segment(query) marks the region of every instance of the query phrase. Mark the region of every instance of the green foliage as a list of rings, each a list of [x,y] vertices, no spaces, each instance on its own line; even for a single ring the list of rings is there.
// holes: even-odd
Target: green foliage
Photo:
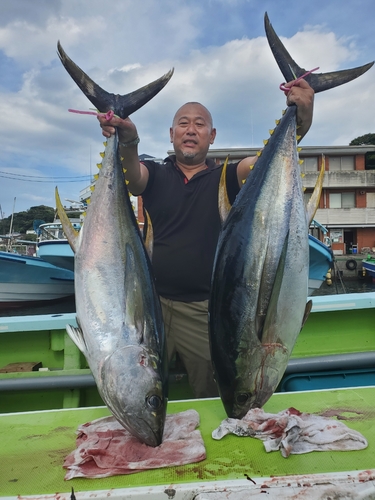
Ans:
[[[360,136],[352,140],[349,145],[351,146],[360,145],[375,145],[375,133],[369,133],[362,136]]]
[[[38,219],[42,220],[46,222],[53,222],[54,219],[55,209],[51,207],[41,205],[32,207],[26,211],[19,212],[14,214],[13,221],[13,228],[12,232],[17,232],[23,234],[25,234],[27,230],[33,230],[33,221]],[[5,218],[0,221],[0,233],[4,234],[8,233],[10,228],[11,216]]]

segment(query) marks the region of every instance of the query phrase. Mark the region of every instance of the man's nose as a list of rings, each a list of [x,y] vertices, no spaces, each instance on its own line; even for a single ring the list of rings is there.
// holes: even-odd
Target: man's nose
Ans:
[[[190,134],[195,134],[196,132],[196,130],[194,124],[189,124],[187,129],[187,133]]]

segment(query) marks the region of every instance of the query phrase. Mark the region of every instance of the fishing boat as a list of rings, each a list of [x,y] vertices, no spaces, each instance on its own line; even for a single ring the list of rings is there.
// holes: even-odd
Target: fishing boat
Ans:
[[[366,274],[372,278],[373,282],[375,282],[375,257],[370,254],[368,254],[367,258],[362,260],[362,268],[365,270]]]
[[[74,271],[74,254],[64,234],[61,222],[57,217],[52,223],[44,223],[38,226],[37,230],[38,238],[36,250],[36,255],[40,258],[56,266]],[[81,220],[80,215],[83,209],[79,208],[80,209],[67,211],[66,212],[74,228],[79,231],[81,227]]]
[[[212,440],[211,434],[226,417],[220,398],[194,400],[186,393],[180,377],[176,375],[172,381],[172,396],[168,406],[168,414],[194,409],[199,413],[199,427],[208,457],[199,463],[154,469],[134,474],[96,479],[79,478],[64,481],[63,459],[75,449],[77,428],[82,424],[111,414],[99,398],[93,379],[84,358],[67,335],[65,324],[75,324],[75,314],[15,317],[3,318],[0,324],[0,449],[1,470],[0,499],[37,498],[71,500],[72,488],[76,499],[134,498],[149,499],[243,500],[249,498],[289,499],[299,497],[314,498],[372,498],[375,493],[375,466],[373,450],[375,446],[375,334],[375,292],[313,297],[313,309],[298,339],[280,389],[269,399],[264,408],[265,412],[276,413],[291,407],[316,415],[331,416],[333,424],[338,420],[344,421],[348,427],[361,433],[368,440],[368,447],[363,450],[314,452],[283,458],[279,452],[266,452],[262,442],[256,439],[229,435],[219,441]],[[21,370],[27,363],[36,370],[28,372]]]
[[[50,301],[59,299],[70,296],[74,294],[74,273],[66,269],[57,267],[37,257],[28,256],[0,251],[0,307],[18,307],[30,303],[34,304],[43,301]]]
[[[84,357],[66,333],[66,324],[77,326],[74,312],[62,314],[3,317],[0,322],[0,413],[54,409],[59,408],[94,406],[102,403],[96,388],[95,383]],[[375,385],[375,292],[311,297],[313,308],[298,338],[285,373],[276,392],[323,389],[363,385]],[[176,363],[170,370],[170,400],[193,398],[185,371]],[[26,362],[30,371],[23,370]]]

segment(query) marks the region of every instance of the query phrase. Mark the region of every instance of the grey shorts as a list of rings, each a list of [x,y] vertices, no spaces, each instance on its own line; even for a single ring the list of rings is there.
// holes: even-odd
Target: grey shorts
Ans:
[[[214,397],[218,396],[218,392],[216,384],[213,377],[213,372],[210,353],[208,331],[208,301],[196,302],[184,302],[174,301],[160,297],[162,307],[167,343],[169,363],[176,351],[182,360],[187,371],[190,385],[196,398]]]

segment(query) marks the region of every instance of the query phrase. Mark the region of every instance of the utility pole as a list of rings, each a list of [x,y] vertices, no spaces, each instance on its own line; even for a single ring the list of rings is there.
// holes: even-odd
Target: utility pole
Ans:
[[[12,245],[12,239],[13,221],[15,208],[16,198],[15,196],[14,200],[12,213],[10,225],[9,235],[10,237],[8,241],[8,246],[7,251],[10,252]]]

